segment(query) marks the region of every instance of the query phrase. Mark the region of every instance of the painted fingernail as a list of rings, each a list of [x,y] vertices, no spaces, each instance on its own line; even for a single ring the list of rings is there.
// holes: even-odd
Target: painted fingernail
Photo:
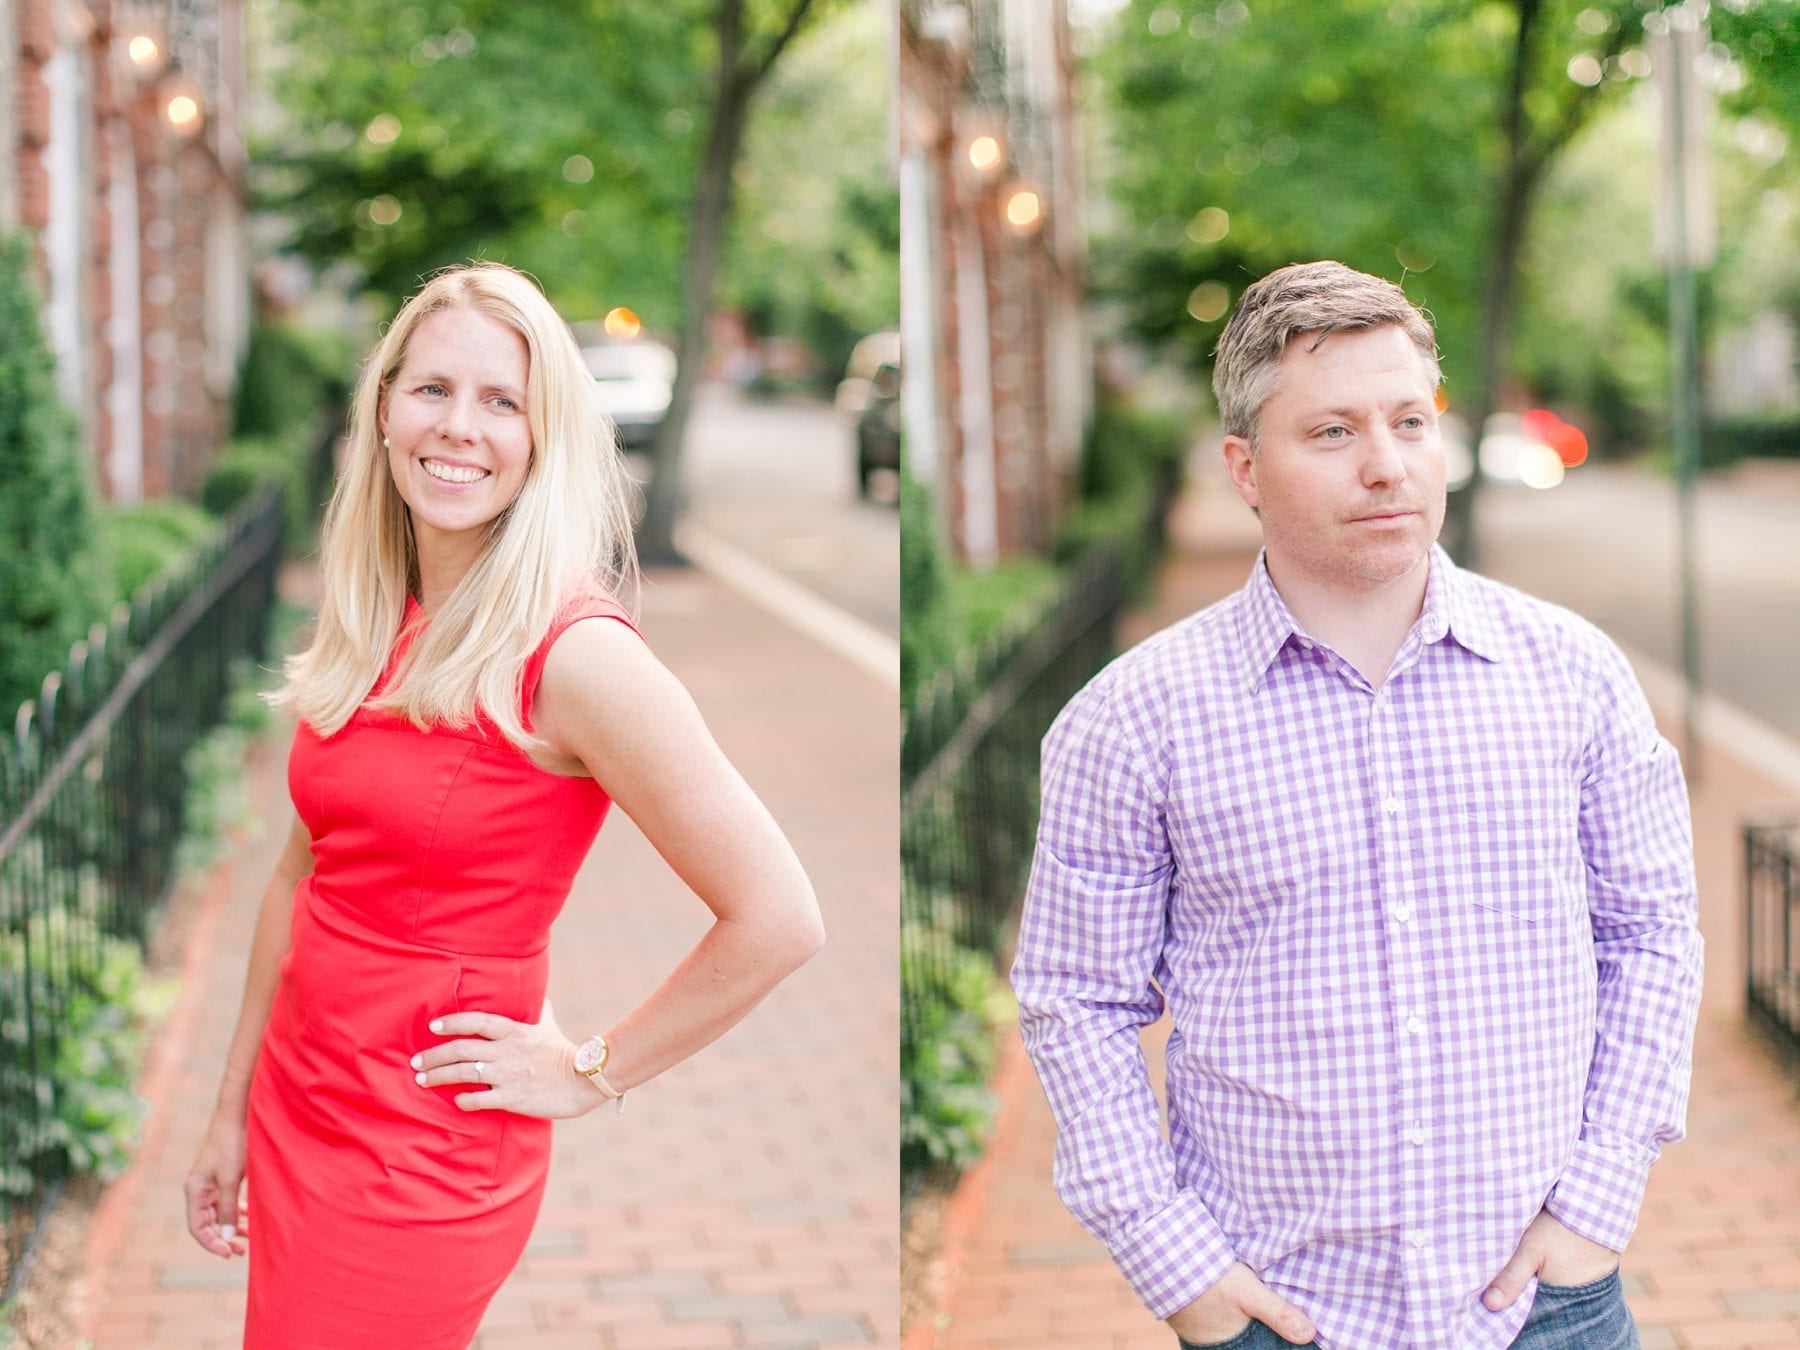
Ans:
[[[411,1067],[418,1069],[422,1067],[422,1055],[416,1054],[411,1057],[410,1062]]]
[[[437,1033],[442,1031],[443,1024],[442,1019],[434,1019],[430,1024],[430,1030]]]
[[[415,1075],[415,1082],[421,1085],[424,1085],[427,1076],[422,1072]]]
[[[220,1231],[221,1235],[225,1240],[230,1241],[236,1237],[236,1231],[235,1226],[228,1224],[221,1226]]]

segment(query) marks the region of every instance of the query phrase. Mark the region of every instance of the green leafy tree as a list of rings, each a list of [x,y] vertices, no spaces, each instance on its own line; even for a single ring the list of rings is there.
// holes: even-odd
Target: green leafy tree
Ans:
[[[60,402],[54,383],[54,364],[40,327],[37,297],[31,282],[30,248],[22,236],[0,235],[0,711],[8,728],[20,702],[36,695],[44,676],[64,666],[71,643],[85,632],[101,607],[102,571],[95,555],[93,517],[85,465],[79,452],[74,419]]]
[[[825,0],[763,0],[715,0],[712,26],[716,46],[706,142],[695,187],[686,248],[677,371],[669,411],[658,432],[653,449],[653,473],[638,539],[641,554],[649,561],[677,560],[673,531],[679,504],[681,451],[706,348],[706,320],[712,309],[720,254],[733,205],[734,173],[748,124],[752,100],[809,17],[825,7]]]
[[[1534,213],[1550,171],[1582,130],[1648,70],[1640,45],[1650,0],[1490,0],[1474,5],[1441,0],[1343,0],[1339,3],[1136,0],[1095,64],[1114,109],[1111,189],[1132,234],[1109,281],[1133,306],[1141,332],[1186,347],[1200,366],[1208,361],[1230,301],[1255,277],[1288,262],[1328,255],[1397,281],[1434,314],[1455,402],[1473,427],[1482,425],[1512,364],[1522,265]],[[1746,43],[1774,10],[1791,27],[1793,6],[1783,3],[1743,7]],[[1450,535],[1468,543],[1473,498],[1459,493]]]
[[[649,560],[672,558],[680,456],[733,204],[734,177],[755,97],[799,33],[844,0],[668,0],[652,5],[603,0],[521,5],[504,0],[426,0],[399,9],[351,0],[308,0],[287,6],[285,30],[272,49],[282,63],[275,85],[290,115],[290,130],[264,157],[262,200],[294,223],[293,248],[322,264],[351,260],[370,289],[390,304],[433,269],[474,256],[494,257],[535,273],[564,312],[578,316],[625,304],[657,328],[676,331],[680,361],[672,405],[653,453],[654,475],[639,545]]]
[[[737,170],[738,208],[721,279],[722,300],[751,316],[759,331],[793,335],[820,358],[820,372],[828,381],[841,377],[853,343],[868,332],[894,327],[898,318],[898,203],[888,147],[894,92],[887,77],[890,17],[879,5],[862,2],[812,29],[798,41],[762,95]]]

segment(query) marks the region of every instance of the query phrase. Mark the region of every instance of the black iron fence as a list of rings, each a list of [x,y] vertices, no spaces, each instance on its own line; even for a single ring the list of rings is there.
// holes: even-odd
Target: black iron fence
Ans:
[[[1800,1053],[1800,820],[1745,825],[1745,894],[1746,998],[1751,1014],[1763,1021],[1794,1050]]]
[[[0,729],[0,1276],[10,1293],[40,1214],[72,1170],[80,1165],[80,1122],[63,1086],[83,1033],[105,1003],[107,949],[122,940],[142,946],[173,881],[175,849],[181,834],[187,752],[220,718],[237,663],[262,655],[273,605],[283,517],[280,492],[269,487],[236,511],[219,537],[181,570],[143,590],[75,645],[65,668],[46,677],[41,692]]]
[[[1056,599],[1018,627],[1002,632],[921,691],[907,717],[902,745],[902,918],[901,925],[902,1063],[911,1063],[923,1012],[933,1001],[948,998],[960,954],[972,950],[992,960],[1010,943],[1016,906],[1033,845],[1038,805],[1038,744],[1058,711],[1112,654],[1114,622],[1122,599],[1122,575],[1117,551],[1106,547],[1078,567]]]

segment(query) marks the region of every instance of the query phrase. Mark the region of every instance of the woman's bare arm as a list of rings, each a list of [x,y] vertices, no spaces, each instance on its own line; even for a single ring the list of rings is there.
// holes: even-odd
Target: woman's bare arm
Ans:
[[[228,1053],[218,1098],[194,1163],[183,1183],[188,1231],[205,1250],[226,1259],[245,1253],[249,1210],[239,1202],[245,1174],[248,1095],[283,958],[289,947],[293,892],[300,880],[311,873],[313,861],[308,832],[296,817],[272,877],[266,885],[258,913],[238,1021]]]
[[[311,873],[313,865],[310,836],[296,815],[282,853],[263,894],[256,923],[238,1019],[228,1054],[215,1110],[242,1118],[277,982],[280,964],[289,947],[293,892],[300,881]]]
[[[575,623],[556,641],[548,657],[533,712],[536,728],[563,753],[580,761],[714,915],[716,922],[655,992],[605,1033],[611,1050],[605,1078],[620,1092],[636,1086],[695,1053],[747,1014],[778,983],[817,951],[824,939],[818,904],[801,864],[774,819],[717,746],[687,691],[634,633],[616,621],[597,619]]]

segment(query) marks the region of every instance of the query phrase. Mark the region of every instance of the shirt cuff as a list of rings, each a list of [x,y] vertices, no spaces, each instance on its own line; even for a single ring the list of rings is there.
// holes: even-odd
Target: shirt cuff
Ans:
[[[1641,1149],[1604,1148],[1586,1137],[1578,1140],[1570,1160],[1547,1198],[1543,1207],[1560,1222],[1579,1235],[1619,1253],[1626,1248],[1635,1229],[1653,1157],[1646,1157]]]
[[[1130,1228],[1113,1232],[1107,1244],[1114,1260],[1142,1302],[1157,1319],[1167,1319],[1216,1284],[1238,1259],[1221,1229],[1195,1191],[1182,1188],[1167,1206],[1143,1218]]]

